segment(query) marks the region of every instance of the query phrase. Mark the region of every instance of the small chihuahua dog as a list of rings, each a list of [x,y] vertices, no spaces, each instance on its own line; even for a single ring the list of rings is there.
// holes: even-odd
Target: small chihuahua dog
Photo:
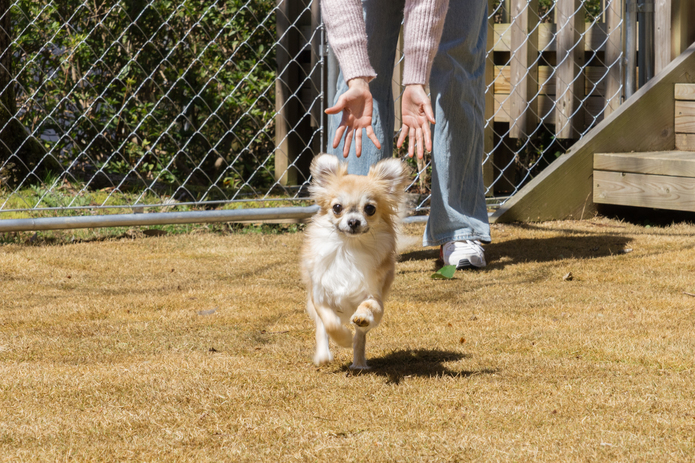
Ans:
[[[303,276],[308,289],[307,311],[316,324],[316,350],[313,363],[321,365],[333,360],[329,347],[329,336],[341,347],[353,346],[353,369],[368,369],[365,354],[366,334],[380,323],[384,310],[384,302],[394,278],[397,230],[405,198],[405,188],[409,179],[409,168],[398,159],[382,160],[371,168],[367,176],[348,175],[346,165],[333,155],[321,154],[314,159],[310,168],[313,180],[310,191],[312,197],[321,208],[307,228],[303,254]],[[354,324],[354,335],[346,325]]]

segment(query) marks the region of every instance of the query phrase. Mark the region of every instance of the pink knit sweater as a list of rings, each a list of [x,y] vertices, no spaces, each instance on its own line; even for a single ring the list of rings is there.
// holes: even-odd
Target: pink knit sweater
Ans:
[[[406,0],[404,12],[404,48],[405,58],[403,84],[427,84],[433,61],[441,37],[449,0]],[[355,77],[364,77],[370,80],[377,76],[369,61],[367,49],[367,38],[361,0],[322,0],[322,16],[327,29],[330,44],[337,57],[346,82]]]

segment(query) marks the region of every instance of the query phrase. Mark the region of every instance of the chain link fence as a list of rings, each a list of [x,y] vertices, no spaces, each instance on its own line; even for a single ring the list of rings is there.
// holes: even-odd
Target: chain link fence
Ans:
[[[334,88],[335,62],[329,58],[317,0],[239,0],[217,1],[153,0],[0,0],[0,226],[5,219],[220,209],[248,209],[310,205],[306,195],[310,160],[326,147],[324,110]],[[489,207],[501,204],[617,106],[623,97],[623,3],[619,0],[490,0],[489,11],[485,176]],[[428,210],[429,162],[419,162],[410,192],[416,197],[416,211]],[[394,94],[399,96],[402,55],[395,62]]]

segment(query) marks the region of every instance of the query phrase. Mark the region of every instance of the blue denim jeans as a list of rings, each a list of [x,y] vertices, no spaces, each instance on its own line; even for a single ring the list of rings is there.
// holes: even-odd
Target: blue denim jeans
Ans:
[[[484,145],[484,80],[487,25],[487,2],[483,0],[450,0],[442,37],[433,65],[430,80],[430,89],[436,123],[433,128],[431,208],[423,239],[423,246],[436,246],[454,240],[478,240],[490,243],[490,230],[486,205],[482,169]],[[391,83],[398,36],[403,16],[405,0],[363,0],[368,41],[369,59],[378,75],[369,85],[374,99],[373,128],[382,145],[379,151],[367,137],[363,137],[361,158],[356,158],[353,144],[348,157],[350,173],[366,175],[370,166],[382,159],[393,156],[394,104]],[[330,144],[341,119],[339,115],[329,116],[328,140]],[[335,104],[339,96],[348,89],[341,74],[338,78]],[[331,152],[342,158],[343,143]]]

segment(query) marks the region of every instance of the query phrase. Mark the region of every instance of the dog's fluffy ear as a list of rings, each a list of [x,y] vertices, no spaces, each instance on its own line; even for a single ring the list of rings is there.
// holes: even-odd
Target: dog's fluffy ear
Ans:
[[[341,163],[335,155],[325,154],[320,154],[313,159],[310,169],[311,174],[313,179],[313,183],[319,186],[325,187],[330,180],[335,176],[342,174]]]
[[[386,186],[389,194],[398,194],[403,193],[410,180],[410,170],[407,164],[396,158],[391,158],[380,161],[375,165],[371,167],[368,175],[372,180],[383,182]]]
[[[327,186],[337,177],[344,175],[347,171],[346,165],[340,162],[337,156],[323,153],[316,156],[313,160],[310,169],[312,177],[312,183],[310,187],[310,192],[312,196],[316,198],[322,194]]]

